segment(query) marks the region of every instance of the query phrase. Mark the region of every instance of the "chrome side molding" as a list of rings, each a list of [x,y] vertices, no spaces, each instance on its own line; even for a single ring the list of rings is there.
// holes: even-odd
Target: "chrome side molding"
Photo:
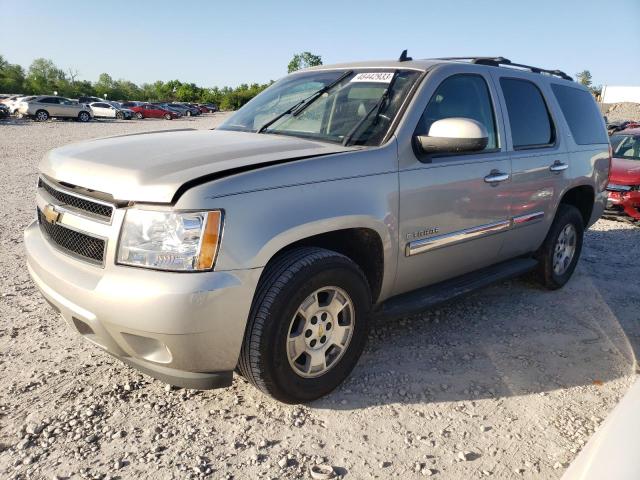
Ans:
[[[450,233],[412,241],[406,244],[405,253],[407,257],[444,247],[453,245],[484,236],[531,224],[544,218],[544,211],[540,211],[515,217],[511,219],[483,225]]]
[[[519,216],[513,217],[512,221],[514,226],[517,226],[540,220],[544,217],[544,213],[545,212],[541,211],[531,213]]]
[[[410,256],[422,253],[431,250],[459,243],[483,236],[488,234],[506,230],[510,227],[511,223],[508,219],[503,221],[483,225],[451,233],[409,242],[406,246],[406,256]]]

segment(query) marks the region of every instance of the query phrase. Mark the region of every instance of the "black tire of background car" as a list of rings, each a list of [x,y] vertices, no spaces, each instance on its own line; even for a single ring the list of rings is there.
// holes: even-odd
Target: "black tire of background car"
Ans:
[[[540,282],[547,288],[551,290],[559,289],[566,284],[572,275],[579,259],[583,243],[584,229],[584,220],[581,214],[577,208],[571,205],[561,203],[558,208],[556,215],[545,240],[535,256],[539,261],[539,265],[536,273]],[[572,223],[576,232],[576,245],[574,254],[571,262],[565,272],[561,275],[557,275],[553,269],[553,261],[554,251],[558,237],[567,224]]]
[[[367,338],[369,325],[368,319],[371,309],[371,296],[366,278],[360,268],[347,257],[329,250],[312,247],[294,248],[278,256],[269,263],[262,275],[253,300],[238,364],[238,372],[257,388],[278,400],[288,403],[309,402],[329,393],[344,381],[356,364],[362,352]],[[349,294],[354,305],[355,321],[352,337],[346,351],[336,364],[323,375],[315,378],[303,378],[294,372],[288,361],[286,349],[286,341],[291,320],[305,298],[317,289],[331,285],[339,287]]]
[[[34,117],[36,121],[43,122],[49,119],[49,115],[47,111],[43,110],[39,110],[35,113]]]

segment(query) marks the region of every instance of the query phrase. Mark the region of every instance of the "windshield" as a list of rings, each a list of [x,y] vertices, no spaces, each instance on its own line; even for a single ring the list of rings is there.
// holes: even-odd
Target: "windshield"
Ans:
[[[611,137],[611,142],[613,150],[613,157],[640,161],[640,135],[615,135]]]
[[[419,71],[381,69],[376,71],[354,70],[346,76],[344,70],[308,72],[291,75],[280,80],[250,101],[221,125],[218,129],[273,134],[283,134],[339,143],[347,140],[350,144],[377,145],[382,141],[411,88],[420,75]],[[343,76],[342,80],[318,97],[313,96],[321,89],[331,85]],[[289,112],[297,104],[301,105]],[[389,92],[384,98],[387,88]]]

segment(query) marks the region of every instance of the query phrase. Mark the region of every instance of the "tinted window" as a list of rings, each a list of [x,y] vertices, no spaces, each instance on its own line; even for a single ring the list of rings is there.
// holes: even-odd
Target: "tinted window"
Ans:
[[[532,82],[519,79],[501,78],[500,81],[507,108],[514,148],[523,148],[541,146],[551,144],[555,141],[554,131],[548,111],[540,90]]]
[[[607,135],[603,124],[603,120],[600,112],[591,94],[583,90],[567,86],[552,84],[552,89],[571,131],[573,137],[576,143],[581,145],[607,143]]]
[[[59,103],[59,99],[54,97],[49,97],[40,100],[40,103],[53,104],[57,104]]]
[[[495,119],[489,91],[485,80],[479,75],[460,74],[449,77],[440,84],[430,100],[422,116],[417,130],[418,134],[426,135],[434,121],[454,117],[463,117],[475,120],[484,125],[488,133],[488,143],[486,149],[497,149],[497,140]]]

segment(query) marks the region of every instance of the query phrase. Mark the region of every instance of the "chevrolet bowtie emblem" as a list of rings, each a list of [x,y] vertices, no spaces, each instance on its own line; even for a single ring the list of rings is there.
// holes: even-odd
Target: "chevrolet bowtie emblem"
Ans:
[[[45,219],[48,223],[55,224],[58,219],[59,219],[60,213],[56,211],[53,205],[49,204],[48,204],[44,207],[43,212],[43,214]]]

